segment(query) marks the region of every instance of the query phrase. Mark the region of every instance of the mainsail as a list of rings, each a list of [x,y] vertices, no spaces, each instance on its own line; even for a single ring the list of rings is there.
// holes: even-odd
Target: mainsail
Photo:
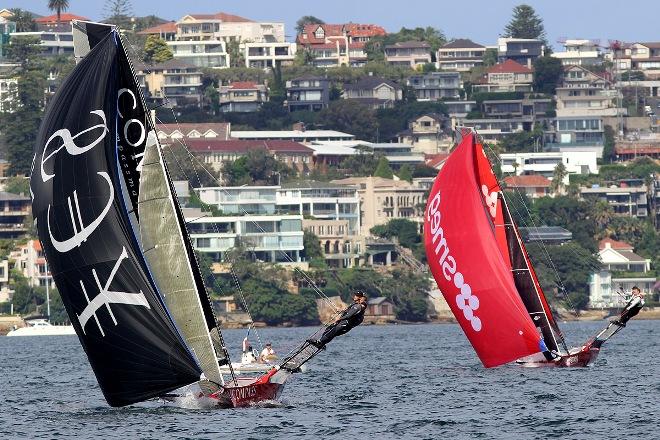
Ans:
[[[109,404],[119,406],[144,400],[199,380],[201,369],[181,336],[160,295],[136,235],[131,193],[137,189],[126,175],[127,163],[139,167],[140,149],[120,151],[118,132],[130,131],[119,125],[121,100],[129,97],[125,90],[135,86],[118,33],[109,27],[94,27],[93,37],[88,40],[89,51],[59,88],[44,117],[37,142],[31,179],[33,213],[41,242],[64,304]]]
[[[506,244],[506,236],[499,231],[505,223],[495,188],[484,180],[484,168],[479,166],[480,157],[483,153],[481,147],[476,144],[473,134],[468,134],[449,157],[438,175],[430,193],[425,215],[424,236],[427,257],[431,271],[450,308],[485,366],[491,367],[503,364],[540,351],[541,338],[525,307],[516,287],[509,258],[503,255],[503,248]]]

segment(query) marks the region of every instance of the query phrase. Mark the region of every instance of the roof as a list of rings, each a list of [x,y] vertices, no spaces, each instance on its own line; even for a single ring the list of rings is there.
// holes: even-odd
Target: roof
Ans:
[[[270,152],[277,153],[295,153],[313,155],[313,150],[297,142],[285,140],[223,140],[215,138],[191,138],[186,141],[186,145],[190,151],[197,152],[220,151],[229,152],[246,153],[250,150],[259,149],[264,149]]]
[[[29,201],[31,200],[29,196],[16,194],[2,191],[0,191],[0,201]]]
[[[181,132],[187,138],[192,131],[196,131],[202,135],[202,136],[210,130],[216,133],[218,139],[229,139],[229,123],[222,122],[220,123],[179,123],[157,124],[157,131],[162,132],[168,136],[177,131]]]
[[[537,227],[519,227],[519,230],[523,233],[526,238],[526,241],[568,241],[572,239],[572,232],[562,227],[556,226],[539,226]]]
[[[296,41],[300,44],[311,44],[316,45],[325,43],[325,39],[329,37],[336,37],[346,35],[352,37],[372,37],[386,34],[385,29],[380,26],[371,24],[360,24],[356,23],[340,24],[322,24],[315,23],[305,25],[301,34],[297,36]],[[324,38],[316,38],[315,33],[320,26],[324,32]],[[302,37],[306,34],[306,38]]]
[[[521,175],[519,176],[509,176],[504,179],[504,183],[509,187],[514,188],[537,187],[542,187],[546,188],[550,187],[550,180],[545,177],[541,175]]]
[[[487,73],[530,73],[534,72],[530,69],[512,60],[508,59],[502,63],[498,63],[487,70]]]
[[[641,42],[637,44],[639,44],[642,45],[651,49],[660,49],[660,42]]]
[[[476,43],[469,39],[462,39],[458,38],[440,47],[440,49],[448,49],[469,48],[486,48],[483,45]]]
[[[391,301],[389,298],[385,297],[376,297],[368,300],[369,305],[378,305],[386,301],[391,302]]]
[[[176,28],[176,23],[172,21],[173,22],[167,22],[162,24],[147,28],[141,31],[136,33],[142,35],[154,34],[175,33],[177,29]]]
[[[246,90],[247,89],[255,89],[260,85],[255,82],[251,81],[235,81],[228,85],[229,88],[234,89]]]
[[[284,130],[278,131],[274,130],[270,131],[266,130],[256,130],[252,131],[232,131],[232,137],[238,139],[257,139],[262,138],[284,139],[289,138],[293,139],[310,138],[331,138],[354,139],[355,135],[333,130],[307,130],[303,131],[297,130]]]
[[[633,251],[633,246],[628,243],[622,241],[618,241],[610,238],[603,239],[599,241],[599,250],[602,250],[606,248],[608,244],[612,249],[619,250],[626,250]]]
[[[430,167],[437,168],[438,168],[446,161],[449,156],[449,153],[439,153],[435,154],[425,155],[425,164]]]
[[[399,48],[429,48],[431,47],[429,43],[422,41],[407,41],[403,42],[397,42],[392,45],[389,45],[385,46],[385,49],[390,49],[390,48],[394,49]]]
[[[187,14],[186,16],[192,17],[197,20],[206,20],[210,19],[215,20],[220,20],[223,22],[252,22],[254,21],[240,16],[219,12],[214,14]]]
[[[401,86],[394,82],[384,78],[371,76],[367,76],[362,78],[355,83],[350,83],[344,84],[344,90],[356,90],[373,89],[383,84],[391,87],[395,89],[401,89]]]
[[[314,152],[314,156],[348,156],[358,154],[358,152],[353,148],[347,146],[331,144],[312,144],[308,145]]]
[[[89,19],[85,17],[74,14],[68,13],[60,13],[60,21],[61,23],[65,22],[69,22],[73,20],[89,21]],[[35,17],[34,22],[38,24],[58,23],[57,14],[36,18]]]

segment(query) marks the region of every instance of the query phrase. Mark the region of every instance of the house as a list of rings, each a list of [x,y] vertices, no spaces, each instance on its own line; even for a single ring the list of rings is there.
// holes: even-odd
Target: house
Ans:
[[[62,12],[58,18],[58,14],[48,15],[50,16],[37,17],[33,19],[39,31],[51,31],[62,32],[64,29],[71,33],[71,25],[73,20],[89,21],[89,18],[66,12]]]
[[[186,147],[194,154],[201,158],[203,162],[217,171],[221,171],[223,164],[229,161],[233,161],[245,155],[251,150],[259,149],[264,150],[290,167],[301,173],[307,173],[315,166],[312,159],[313,150],[297,142],[285,140],[222,140],[211,138],[199,138],[197,139],[190,139],[185,142]]]
[[[533,39],[511,38],[506,37],[497,39],[498,59],[500,63],[510,60],[532,69],[534,60],[539,57],[543,56],[545,52],[545,48],[542,41],[538,39]]]
[[[258,110],[264,102],[268,102],[268,89],[266,85],[260,84],[250,81],[238,81],[219,87],[219,93],[220,110],[223,112],[254,112]]]
[[[54,281],[50,272],[47,267],[47,263],[43,249],[39,240],[30,240],[25,244],[20,246],[10,253],[10,259],[14,261],[14,267],[19,270],[27,279],[30,286],[39,287],[45,287],[47,283],[51,287],[55,287]]]
[[[425,154],[435,154],[441,152],[448,152],[453,143],[451,136],[448,134],[450,129],[448,117],[440,114],[432,113],[422,115],[409,122],[409,128],[406,130],[397,134],[399,143],[409,144],[413,147],[412,151]]]
[[[486,52],[487,48],[480,44],[474,42],[468,39],[455,39],[438,48],[436,57],[438,68],[442,70],[465,72],[483,64],[483,57]]]
[[[373,109],[386,108],[393,108],[396,101],[402,100],[402,88],[394,82],[383,78],[371,76],[361,78],[358,82],[344,84],[344,92],[342,97],[345,99],[350,99],[364,104]]]
[[[28,232],[25,222],[31,215],[31,200],[29,196],[25,195],[21,195],[0,191],[0,238],[7,239],[12,238],[16,238]]]
[[[177,39],[173,41],[167,41],[168,46],[172,52],[174,59],[186,64],[200,68],[225,68],[230,67],[230,55],[229,55],[226,42],[221,40],[182,40]]]
[[[183,62],[176,59],[171,59],[162,63],[151,65],[135,62],[134,67],[138,81],[145,94],[145,99],[161,102],[167,107],[190,106],[201,106],[203,93],[202,86],[202,73],[198,67]]]
[[[364,48],[365,43],[375,36],[381,36],[386,34],[385,30],[380,26],[369,24],[346,23],[348,24],[311,24],[305,25],[301,33],[297,35],[296,42],[299,50],[308,50],[313,57],[313,63],[316,67],[349,66],[363,66],[366,62],[367,58]]]
[[[390,142],[388,143],[371,143],[364,148],[371,151],[375,154],[383,155],[388,161],[391,167],[396,170],[402,166],[407,164],[411,169],[418,165],[424,164],[425,160],[424,154],[414,151],[414,147],[410,144],[394,142]]]
[[[153,35],[158,37],[163,40],[168,41],[176,41],[177,26],[176,22],[172,21],[164,23],[144,29],[136,33],[139,35],[148,36]]]
[[[579,116],[616,116],[621,109],[617,109],[613,101],[617,94],[609,80],[603,76],[594,73],[581,66],[575,65],[564,66],[562,83],[556,89],[556,96],[557,100],[556,113],[558,118],[565,118]]]
[[[551,181],[547,178],[541,175],[522,175],[518,176],[508,176],[503,179],[507,189],[510,189],[524,194],[531,198],[537,198],[550,195],[550,187]]]
[[[387,179],[379,177],[352,177],[330,181],[333,183],[357,187],[360,198],[360,205],[361,211],[360,215],[361,235],[367,235],[373,226],[386,223],[392,218],[404,218],[421,223],[425,203],[426,191],[406,181]]]
[[[458,99],[460,96],[460,91],[462,86],[460,73],[456,72],[431,72],[426,74],[413,75],[408,78],[407,84],[414,89],[417,100],[424,101],[435,101],[443,99]]]
[[[660,70],[660,42],[640,42],[630,45],[629,50],[630,63],[630,70],[641,70],[648,74],[658,74]]]
[[[633,246],[628,243],[607,238],[599,242],[598,256],[602,263],[602,269],[592,274],[590,280],[590,307],[621,307],[626,303],[622,292],[629,293],[633,286],[638,286],[644,295],[650,295],[657,280],[651,269],[650,260],[635,254]]]
[[[47,27],[43,30],[26,32],[12,32],[9,38],[26,37],[31,37],[40,39],[40,45],[43,56],[60,56],[58,55],[70,56],[74,56],[73,35],[70,24],[67,26],[63,24],[60,28],[54,27]]]
[[[473,85],[473,92],[513,92],[517,91],[524,92],[529,92],[532,90],[533,74],[533,70],[511,59],[507,59],[487,69],[485,77],[480,82]]]
[[[615,184],[608,186],[602,187],[595,185],[589,188],[585,187],[580,187],[580,194],[583,199],[588,200],[600,200],[605,202],[612,207],[615,214],[623,216],[642,218],[646,218],[649,214],[648,187],[639,181],[639,184],[632,186],[625,183],[617,185]]]
[[[391,65],[408,67],[415,69],[419,66],[431,63],[431,47],[429,43],[421,41],[409,41],[405,42],[397,42],[392,45],[386,45],[384,48],[386,61]]]
[[[396,321],[396,316],[393,302],[389,299],[385,297],[376,297],[368,299],[368,305],[364,315],[364,322],[373,324],[377,323],[381,324]]]
[[[583,175],[594,174],[598,174],[597,154],[593,151],[574,151],[554,152],[535,152],[513,153],[500,153],[501,167],[502,172],[506,174],[513,174],[517,176],[528,175],[540,175],[552,180],[556,168],[559,163],[563,163],[567,173],[564,183],[568,185],[568,176],[571,174],[579,174]]]
[[[319,111],[329,106],[329,99],[330,82],[328,78],[313,76],[304,76],[290,80],[286,82],[287,98],[285,104],[291,113],[298,110],[315,111]]]
[[[563,41],[564,51],[551,53],[551,57],[559,58],[564,66],[589,66],[602,64],[603,58],[600,49],[599,41],[584,39],[567,39]]]

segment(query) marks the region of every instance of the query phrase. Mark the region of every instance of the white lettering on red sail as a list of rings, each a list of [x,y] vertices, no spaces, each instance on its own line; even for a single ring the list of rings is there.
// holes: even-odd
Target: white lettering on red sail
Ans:
[[[438,175],[430,193],[425,215],[424,236],[427,257],[431,271],[450,308],[484,365],[490,367],[506,363],[539,351],[540,337],[518,294],[510,270],[510,264],[504,259],[496,238],[494,224],[490,211],[492,207],[499,212],[502,204],[495,198],[500,187],[492,187],[478,178],[479,169],[477,159],[478,150],[473,138],[469,134],[450,156]],[[486,206],[481,184],[486,184],[488,189],[487,196],[491,206]]]

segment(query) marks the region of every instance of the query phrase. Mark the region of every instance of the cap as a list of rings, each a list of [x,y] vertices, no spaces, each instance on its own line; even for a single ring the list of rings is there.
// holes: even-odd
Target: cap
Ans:
[[[354,292],[353,295],[354,296],[360,297],[364,297],[365,296],[363,292],[358,290]]]

